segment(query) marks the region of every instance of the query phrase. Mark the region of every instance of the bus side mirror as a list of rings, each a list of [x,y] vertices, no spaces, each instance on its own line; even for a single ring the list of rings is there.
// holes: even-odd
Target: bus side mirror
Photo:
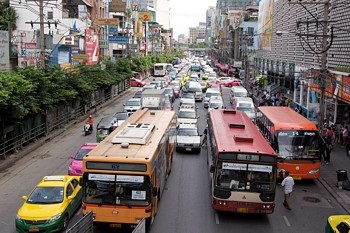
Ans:
[[[83,186],[83,181],[81,176],[79,179],[79,185],[82,186]]]
[[[215,167],[216,166],[212,165],[210,167],[210,173],[214,173],[215,169]]]
[[[152,190],[152,194],[154,197],[158,196],[158,188],[157,187],[153,187]]]

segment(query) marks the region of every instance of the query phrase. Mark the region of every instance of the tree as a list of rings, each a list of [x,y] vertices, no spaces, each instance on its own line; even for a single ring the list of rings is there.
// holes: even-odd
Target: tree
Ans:
[[[12,7],[5,3],[0,3],[0,25],[7,25],[7,23],[10,23],[12,31],[13,29],[14,31],[17,27],[16,24],[17,20],[19,17],[17,14],[16,10]]]

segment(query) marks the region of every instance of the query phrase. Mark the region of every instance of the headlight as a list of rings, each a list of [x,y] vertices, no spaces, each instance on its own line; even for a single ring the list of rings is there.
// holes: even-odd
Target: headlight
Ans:
[[[51,218],[49,218],[51,219],[47,222],[52,223],[56,221],[59,220],[62,214],[57,214],[59,215],[56,215]]]
[[[19,221],[21,221],[21,217],[17,214],[16,216],[16,220]]]

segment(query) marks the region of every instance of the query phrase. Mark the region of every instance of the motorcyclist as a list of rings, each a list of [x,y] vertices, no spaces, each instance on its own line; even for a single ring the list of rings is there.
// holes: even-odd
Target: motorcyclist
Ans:
[[[89,131],[90,129],[92,132],[93,128],[93,124],[94,122],[92,116],[90,115],[86,121],[86,123],[90,125]]]

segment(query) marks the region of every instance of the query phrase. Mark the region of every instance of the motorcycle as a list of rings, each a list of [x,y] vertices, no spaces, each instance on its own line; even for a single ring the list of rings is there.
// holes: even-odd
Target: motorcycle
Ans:
[[[90,135],[92,133],[93,129],[93,125],[86,123],[84,127],[85,136]]]

